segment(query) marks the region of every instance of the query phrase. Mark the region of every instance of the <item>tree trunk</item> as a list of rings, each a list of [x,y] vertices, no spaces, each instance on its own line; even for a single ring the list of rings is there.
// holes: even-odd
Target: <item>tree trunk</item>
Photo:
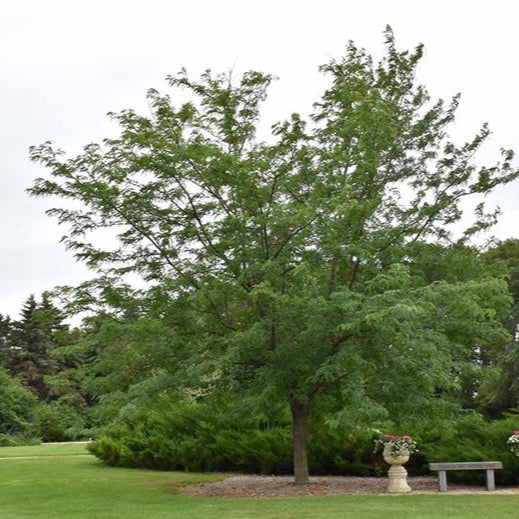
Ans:
[[[292,415],[293,435],[293,461],[295,481],[295,485],[306,485],[309,481],[309,476],[306,443],[306,438],[308,418],[310,414],[310,403],[302,404],[294,398],[290,403]]]

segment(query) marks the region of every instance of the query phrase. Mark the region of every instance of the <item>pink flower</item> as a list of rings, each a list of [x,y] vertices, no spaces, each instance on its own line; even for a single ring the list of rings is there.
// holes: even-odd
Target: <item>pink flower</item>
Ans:
[[[412,441],[412,437],[408,435],[393,435],[386,433],[382,435],[386,440],[390,441],[397,440],[407,440]]]

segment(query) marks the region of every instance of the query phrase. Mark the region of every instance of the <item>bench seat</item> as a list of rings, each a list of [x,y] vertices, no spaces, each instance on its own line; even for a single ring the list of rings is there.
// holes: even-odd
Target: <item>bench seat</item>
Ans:
[[[486,470],[486,487],[489,492],[495,490],[495,486],[494,469],[502,469],[502,463],[498,461],[490,461],[488,462],[450,462],[430,463],[428,468],[432,471],[438,471],[439,492],[447,492],[447,483],[446,472],[450,470]]]

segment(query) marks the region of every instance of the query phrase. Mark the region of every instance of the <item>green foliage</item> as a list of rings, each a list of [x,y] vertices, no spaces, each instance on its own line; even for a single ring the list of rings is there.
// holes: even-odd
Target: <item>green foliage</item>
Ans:
[[[478,400],[482,408],[488,416],[499,416],[508,409],[518,407],[519,403],[519,287],[519,239],[510,239],[495,244],[485,252],[484,258],[489,268],[500,268],[506,273],[509,290],[513,298],[512,308],[506,315],[501,317],[501,321],[511,334],[511,339],[505,348],[494,349],[491,353],[491,357],[493,368],[484,378]]]
[[[430,419],[419,423],[415,422],[402,425],[418,442],[419,454],[413,456],[408,464],[412,472],[426,473],[428,462],[481,461],[501,461],[504,469],[496,471],[496,480],[499,484],[508,485],[517,485],[519,481],[519,459],[511,453],[506,441],[519,424],[519,415],[511,414],[500,420],[487,421],[478,413],[470,412],[464,416],[451,420]],[[449,472],[449,480],[484,484],[484,474],[476,471]]]
[[[135,405],[147,405],[157,395],[182,381],[182,375],[178,373],[174,377],[178,356],[185,355],[185,347],[179,346],[179,339],[167,325],[167,321],[148,316],[130,318],[101,314],[89,317],[76,337],[76,342],[53,349],[53,356],[64,368],[54,375],[45,379],[56,402],[66,410],[73,408],[89,430],[88,436],[95,436],[98,429],[117,417],[121,411],[131,410]]]
[[[36,179],[30,193],[77,202],[49,210],[66,229],[63,242],[99,276],[73,291],[74,309],[116,306],[117,318],[134,319],[141,333],[142,301],[158,325],[167,327],[166,340],[157,347],[165,371],[179,376],[192,390],[219,386],[284,400],[291,407],[297,438],[295,453],[301,483],[307,478],[304,447],[307,419],[319,393],[336,393],[339,384],[343,401],[354,400],[362,407],[376,406],[390,413],[420,413],[424,401],[439,401],[438,394],[453,398],[463,392],[470,403],[479,375],[469,371],[489,343],[496,348],[509,340],[497,322],[509,303],[505,282],[483,275],[473,257],[465,270],[463,244],[495,222],[497,213],[478,205],[473,220],[440,275],[424,266],[424,247],[418,251],[417,241],[444,247],[452,244],[451,226],[462,218],[462,200],[471,195],[482,196],[518,177],[511,150],[503,150],[501,160],[493,166],[477,166],[472,159],[490,134],[486,125],[468,142],[458,145],[449,140],[448,131],[455,118],[459,99],[432,101],[424,86],[416,84],[415,75],[424,50],[399,51],[390,27],[385,32],[385,55],[377,64],[365,50],[351,43],[344,56],[320,67],[330,83],[307,119],[297,114],[273,126],[271,136],[263,143],[254,136],[271,75],[248,71],[237,81],[208,71],[195,81],[184,71],[167,79],[173,90],[184,89],[189,100],[181,106],[152,89],[148,94],[151,115],[142,116],[130,109],[111,116],[120,126],[120,134],[99,144],[88,144],[78,157],[67,158],[49,142],[31,148],[31,159],[47,167],[51,177]],[[125,392],[136,381],[134,371],[153,370],[153,353],[133,352],[131,339],[116,340],[119,330],[133,325],[116,323],[111,348],[122,347],[115,359],[128,353],[128,367],[105,374],[104,382]],[[131,305],[122,279],[130,272],[142,277],[148,286]],[[101,242],[95,237],[108,233],[115,238]],[[152,344],[140,333],[139,343]]]
[[[47,294],[43,294],[41,303],[32,295],[25,301],[21,311],[22,319],[11,323],[9,332],[3,343],[3,364],[10,374],[29,388],[41,399],[50,399],[49,388],[44,380],[46,376],[56,373],[59,367],[58,363],[52,358],[51,353],[66,333],[66,326],[62,324],[63,317],[56,307],[51,303]]]
[[[111,425],[102,437],[89,445],[89,450],[108,464],[120,466],[199,471],[236,471],[270,473],[286,473],[290,471],[291,461],[290,428],[286,426],[272,425],[259,428],[256,419],[243,420],[238,424],[221,409],[216,409],[210,405],[185,401],[171,404],[163,400],[151,409],[138,409],[130,416]]]
[[[315,422],[310,426],[309,439],[309,465],[313,474],[330,475],[375,476],[382,476],[386,471],[386,466],[382,459],[373,453],[373,442],[375,431],[367,426],[331,427],[321,422]]]
[[[4,316],[0,314],[0,365],[5,366],[7,361],[10,344],[10,336],[12,329],[13,324],[9,316]]]
[[[35,396],[19,382],[8,375],[4,370],[0,369],[0,435],[8,435],[3,437],[5,442],[9,442],[11,436],[25,435],[31,431],[31,424],[33,411],[37,401]]]
[[[41,440],[34,436],[30,436],[37,433],[32,428],[29,432],[29,435],[22,435],[0,434],[0,447],[11,447],[24,446],[35,445],[40,444]],[[4,454],[3,450],[2,452],[3,456]]]
[[[38,404],[34,412],[33,421],[36,433],[44,442],[68,441],[82,439],[89,436],[89,431],[86,430],[84,417],[73,407],[64,405],[57,402],[43,403]]]

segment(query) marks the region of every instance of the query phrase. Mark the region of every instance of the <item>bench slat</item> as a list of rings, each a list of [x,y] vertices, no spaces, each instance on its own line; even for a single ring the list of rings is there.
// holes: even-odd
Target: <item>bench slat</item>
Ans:
[[[429,469],[433,471],[446,470],[479,470],[498,469],[502,469],[502,462],[494,461],[488,462],[455,462],[433,463],[429,463]]]

